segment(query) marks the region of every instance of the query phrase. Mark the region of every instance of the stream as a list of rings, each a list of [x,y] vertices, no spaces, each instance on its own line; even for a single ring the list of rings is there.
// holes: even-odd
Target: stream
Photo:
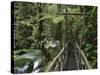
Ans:
[[[20,61],[18,61],[19,64],[21,64],[20,62],[22,61],[25,61],[25,62],[23,62],[22,64],[25,63],[24,65],[21,66],[16,66],[16,67],[14,67],[14,73],[19,74],[19,73],[28,73],[27,70],[30,67],[30,62],[31,62],[31,69],[33,70],[30,72],[35,73],[40,71],[40,68],[37,68],[39,65],[41,63],[42,59],[41,59],[41,51],[39,52],[39,50],[36,50],[36,52],[33,51],[33,52],[26,52],[26,53],[20,55],[21,58],[22,58],[22,59],[20,59]],[[52,42],[52,41],[47,42],[46,48],[52,47],[53,48],[57,46],[59,42],[58,41]],[[26,61],[24,59],[28,59],[28,60],[26,60]],[[27,50],[28,51],[28,50]],[[23,60],[22,60],[23,59]],[[36,68],[37,68],[37,69]]]

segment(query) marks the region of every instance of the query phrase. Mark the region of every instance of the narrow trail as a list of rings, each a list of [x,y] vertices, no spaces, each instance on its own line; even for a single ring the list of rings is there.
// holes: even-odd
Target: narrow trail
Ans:
[[[76,60],[75,51],[75,47],[74,49],[75,44],[72,42],[70,42],[68,46],[68,54],[67,52],[68,58],[67,56],[68,61],[67,59],[65,70],[77,70],[78,68]]]

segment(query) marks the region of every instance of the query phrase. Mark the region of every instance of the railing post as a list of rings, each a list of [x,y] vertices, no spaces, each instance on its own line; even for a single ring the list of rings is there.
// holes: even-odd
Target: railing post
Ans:
[[[66,36],[67,31],[66,33],[67,25],[67,15],[64,15],[65,20],[64,31],[64,46],[65,44],[67,42],[66,39],[67,41]],[[67,10],[66,8],[64,12],[67,14]]]

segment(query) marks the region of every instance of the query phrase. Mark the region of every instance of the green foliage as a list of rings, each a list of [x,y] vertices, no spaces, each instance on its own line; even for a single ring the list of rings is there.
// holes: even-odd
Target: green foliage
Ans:
[[[48,6],[47,10],[49,14],[55,14],[56,16],[57,10],[57,5],[53,4],[49,6]]]
[[[51,61],[61,49],[64,45],[65,42],[69,40],[73,40],[73,39],[79,42],[81,45],[82,50],[83,50],[92,66],[92,68],[96,68],[97,64],[97,7],[93,7],[89,6],[85,7],[86,6],[75,6],[51,4],[32,3],[19,2],[15,2],[14,9],[14,49],[14,62],[15,62],[14,66],[16,67],[20,66],[21,67],[27,63],[27,62],[32,64],[30,65],[33,65],[34,61],[38,59],[40,58],[42,60],[39,64],[43,66],[38,68],[41,70],[39,71],[44,72],[48,65]],[[88,12],[89,16],[74,16],[76,15],[67,16],[67,21],[64,14],[63,16],[62,13],[65,13],[66,8],[67,10],[66,14],[67,13],[83,13],[82,10],[83,12],[85,9],[87,14]],[[55,47],[51,47],[49,42],[52,42],[52,44],[55,44]],[[54,43],[58,41],[59,43],[59,45]],[[33,60],[33,63],[30,62],[32,62]],[[48,49],[47,47],[48,45]]]
[[[62,16],[58,16],[52,21],[57,24],[63,22],[64,21],[64,17]]]
[[[38,22],[42,20],[51,20],[55,18],[55,16],[49,14],[45,14],[43,17],[38,20]]]

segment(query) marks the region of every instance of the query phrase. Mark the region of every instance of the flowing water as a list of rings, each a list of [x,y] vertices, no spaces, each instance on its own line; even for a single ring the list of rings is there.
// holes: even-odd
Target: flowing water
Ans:
[[[40,50],[36,50],[36,52],[28,52],[21,55],[19,56],[23,59],[24,57],[24,59],[28,59],[31,60],[32,70],[33,68],[32,73],[39,72],[40,70],[41,69],[36,69],[39,64],[40,64],[42,59],[41,60],[41,56],[38,56],[42,53],[41,52],[37,52]],[[31,66],[28,65],[30,65],[30,61],[26,60],[26,61],[22,63],[26,63],[22,66],[20,66],[14,67],[14,73],[27,73],[27,69]],[[51,41],[50,40],[46,46],[47,47],[52,47],[52,48],[57,46],[59,42],[57,41],[53,42]],[[24,61],[23,60],[21,60],[17,62],[21,63],[20,62],[20,61]],[[28,51],[28,50],[27,49],[27,51]],[[37,54],[36,55],[36,53],[37,53]],[[35,60],[34,61],[34,59],[35,59]]]

